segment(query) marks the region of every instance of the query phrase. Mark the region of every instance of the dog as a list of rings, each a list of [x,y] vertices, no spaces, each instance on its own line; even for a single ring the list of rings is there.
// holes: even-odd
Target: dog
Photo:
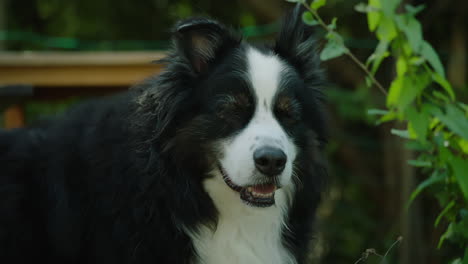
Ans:
[[[0,263],[31,263],[39,261],[46,263],[164,263],[223,264],[246,263],[291,264],[304,263],[312,233],[314,216],[326,180],[326,166],[323,155],[327,137],[323,90],[324,76],[316,51],[317,47],[310,27],[303,25],[300,7],[296,7],[284,19],[277,39],[272,44],[252,45],[243,40],[240,34],[214,20],[203,18],[186,19],[176,24],[173,31],[173,47],[166,58],[163,72],[146,80],[123,93],[78,104],[59,117],[24,128],[0,132]]]

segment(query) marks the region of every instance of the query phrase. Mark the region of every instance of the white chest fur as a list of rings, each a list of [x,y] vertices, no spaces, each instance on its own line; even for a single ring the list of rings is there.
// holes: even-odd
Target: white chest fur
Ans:
[[[287,196],[292,190],[284,189],[277,190],[275,194],[275,205],[267,208],[255,208],[244,204],[240,199],[239,194],[231,190],[223,181],[219,176],[205,181],[204,184],[206,190],[213,200],[219,212],[218,224],[216,230],[212,230],[204,226],[200,226],[197,230],[191,230],[188,232],[191,237],[198,256],[195,262],[197,264],[242,264],[246,263],[259,264],[296,264],[296,261],[289,251],[282,245],[282,230],[287,227],[283,224],[287,213],[289,200]]]

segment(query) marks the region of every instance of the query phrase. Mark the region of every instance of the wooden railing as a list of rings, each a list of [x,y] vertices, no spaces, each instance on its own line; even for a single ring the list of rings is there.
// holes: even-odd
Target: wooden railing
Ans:
[[[29,100],[40,100],[44,98],[61,98],[78,95],[99,95],[111,93],[124,89],[162,70],[162,66],[151,62],[163,58],[164,53],[160,52],[0,52],[0,106],[4,113],[4,128],[14,128],[23,126],[25,122],[23,104]]]

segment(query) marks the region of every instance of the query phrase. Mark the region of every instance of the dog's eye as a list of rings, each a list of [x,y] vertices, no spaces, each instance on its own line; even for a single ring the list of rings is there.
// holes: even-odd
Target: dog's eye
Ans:
[[[217,115],[223,118],[227,117],[227,115],[230,115],[234,113],[238,110],[238,106],[235,102],[229,101],[220,101],[222,102],[218,102],[215,109]]]
[[[293,100],[292,98],[286,97],[281,97],[277,102],[276,106],[275,107],[275,113],[279,119],[283,120],[289,124],[294,124],[301,120],[301,114],[300,107],[297,101]]]
[[[237,116],[247,112],[251,105],[247,97],[241,94],[239,95],[235,95],[225,96],[219,100],[218,100],[217,104],[215,108],[216,113],[219,117],[228,119],[237,117]]]

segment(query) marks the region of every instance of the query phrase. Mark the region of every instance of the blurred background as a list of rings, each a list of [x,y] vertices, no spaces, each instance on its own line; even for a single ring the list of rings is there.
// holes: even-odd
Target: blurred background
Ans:
[[[291,5],[283,0],[238,0],[226,1],[204,0],[0,0],[0,126],[9,129],[26,125],[38,119],[59,114],[70,106],[89,97],[106,95],[123,90],[152,74],[159,72],[162,66],[150,63],[162,57],[170,44],[170,29],[176,20],[194,15],[208,15],[240,30],[250,42],[272,41],[278,29],[278,19]],[[316,236],[311,246],[310,263],[354,264],[366,249],[375,248],[382,256],[400,235],[405,239],[389,253],[391,263],[449,263],[453,253],[459,249],[447,242],[441,249],[437,249],[438,239],[447,226],[442,222],[436,229],[433,224],[440,209],[435,199],[422,195],[406,210],[407,199],[422,176],[405,162],[413,156],[400,139],[390,134],[390,127],[400,124],[375,125],[375,120],[366,113],[369,108],[382,108],[385,100],[377,90],[365,88],[363,75],[353,63],[344,57],[323,64],[329,75],[330,85],[325,88],[329,101],[331,140],[327,151],[330,158],[330,185],[320,209]],[[438,51],[447,69],[449,79],[456,89],[460,101],[467,102],[467,32],[468,0],[405,0],[412,5],[424,4],[426,8],[418,16],[423,25],[425,37]],[[356,12],[353,7],[363,0],[331,0],[321,12],[326,21],[338,16],[338,29],[345,37],[347,44],[363,62],[373,50],[377,43],[368,32],[365,15]],[[378,79],[387,84],[394,74],[385,64],[378,74]],[[370,256],[366,263],[379,263],[379,258]]]

